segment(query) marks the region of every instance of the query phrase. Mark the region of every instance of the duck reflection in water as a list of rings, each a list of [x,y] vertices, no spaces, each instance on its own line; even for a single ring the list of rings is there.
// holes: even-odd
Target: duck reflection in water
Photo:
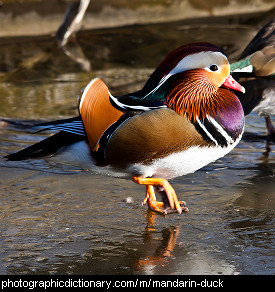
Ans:
[[[141,272],[148,272],[152,269],[157,266],[165,266],[169,263],[169,259],[173,258],[173,253],[175,248],[177,244],[178,237],[180,232],[180,225],[175,227],[171,226],[162,230],[162,238],[159,238],[159,234],[156,230],[155,226],[155,221],[156,213],[148,209],[146,216],[147,225],[144,232],[144,255],[134,264],[134,268]]]

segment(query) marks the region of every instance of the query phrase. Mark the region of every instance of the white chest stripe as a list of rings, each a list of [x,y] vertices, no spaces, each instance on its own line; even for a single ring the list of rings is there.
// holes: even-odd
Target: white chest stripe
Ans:
[[[206,115],[207,120],[212,124],[215,128],[226,140],[228,145],[230,145],[235,142],[234,141],[230,135],[228,135],[228,134],[222,127],[215,119],[208,115]],[[213,136],[207,129],[204,125],[200,120],[198,117],[196,119],[199,125],[210,139],[214,142],[216,146],[219,146],[219,144],[218,142]]]
[[[215,119],[214,120],[211,116],[207,115],[207,119],[214,125],[218,132],[224,136],[228,143],[228,144],[232,144],[234,142],[231,136],[228,135],[228,134]]]
[[[196,119],[199,125],[207,135],[215,144],[217,146],[219,146],[218,142],[214,138],[206,128],[197,116]]]

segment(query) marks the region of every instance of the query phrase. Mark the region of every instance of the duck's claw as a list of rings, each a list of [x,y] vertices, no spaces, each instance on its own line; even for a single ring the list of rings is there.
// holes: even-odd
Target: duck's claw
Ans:
[[[184,211],[185,212],[189,210],[185,206],[185,202],[178,201],[176,194],[174,190],[167,180],[163,179],[153,178],[147,178],[133,177],[132,179],[135,183],[146,185],[146,194],[145,198],[142,203],[143,205],[146,203],[148,204],[149,208],[156,212],[160,213],[165,214],[176,212],[180,214]],[[157,187],[161,187],[162,191],[165,195],[166,200],[164,202],[160,202],[156,201],[156,198],[154,190],[154,186]]]
[[[146,195],[142,203],[143,206],[146,202],[147,203],[150,209],[156,212],[162,213],[163,214],[167,214],[167,213],[164,207],[165,206],[163,202],[160,202],[156,201],[156,195],[155,197],[154,187],[151,185],[146,185]]]
[[[168,207],[165,209],[164,210],[166,214],[174,213],[179,212],[175,209],[171,209],[170,207]],[[182,210],[182,212],[187,212],[189,211],[188,207],[184,207],[184,203],[183,205],[184,202],[179,202],[180,204],[180,206]]]

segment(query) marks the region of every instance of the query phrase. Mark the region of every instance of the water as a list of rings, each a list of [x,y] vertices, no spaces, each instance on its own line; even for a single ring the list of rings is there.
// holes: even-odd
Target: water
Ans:
[[[189,24],[178,22],[167,24],[80,32],[78,36],[79,47],[73,49],[81,53],[82,60],[79,64],[59,50],[51,37],[4,39],[0,55],[1,65],[0,116],[18,124],[13,124],[2,121],[0,126],[0,205],[1,227],[0,274],[274,274],[274,207],[275,183],[274,179],[275,151],[274,144],[261,138],[253,139],[246,136],[231,153],[195,173],[171,181],[180,199],[186,201],[191,212],[164,216],[153,213],[141,204],[146,189],[127,180],[99,176],[42,160],[7,162],[3,156],[45,138],[45,134],[34,135],[23,126],[37,120],[52,120],[77,115],[76,104],[82,88],[95,76],[103,77],[114,94],[137,90],[142,86],[152,71],[168,52],[184,42],[203,41],[207,40],[223,47],[233,60],[256,31],[256,25],[210,23],[206,24],[195,23]],[[262,118],[253,113],[246,120],[246,132],[265,135],[265,126]],[[90,66],[92,72],[85,72]]]

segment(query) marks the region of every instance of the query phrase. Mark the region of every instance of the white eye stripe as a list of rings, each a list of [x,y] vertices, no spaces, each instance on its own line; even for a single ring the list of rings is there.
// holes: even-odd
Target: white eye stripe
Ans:
[[[149,92],[143,97],[146,97],[154,92],[167,80],[172,76],[178,73],[194,69],[200,69],[198,68],[204,69],[210,72],[214,72],[209,69],[210,65],[217,65],[220,69],[222,65],[227,64],[229,65],[227,58],[223,53],[219,52],[199,52],[201,53],[196,53],[185,57],[179,61],[175,67],[164,76],[162,78],[156,86],[156,87]],[[221,65],[219,67],[217,64]]]
[[[225,55],[220,52],[200,52],[183,58],[168,74],[170,76],[175,74],[181,72],[193,69],[203,68],[208,71],[213,72],[213,71],[209,69],[211,65],[216,65],[220,67],[219,65],[228,64],[229,64],[227,59]]]

